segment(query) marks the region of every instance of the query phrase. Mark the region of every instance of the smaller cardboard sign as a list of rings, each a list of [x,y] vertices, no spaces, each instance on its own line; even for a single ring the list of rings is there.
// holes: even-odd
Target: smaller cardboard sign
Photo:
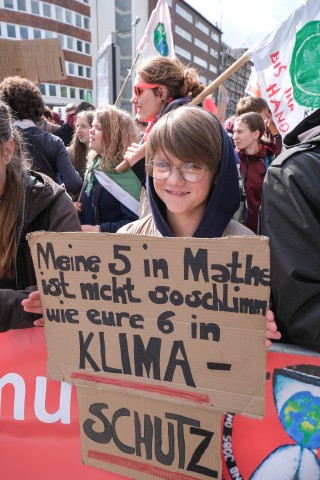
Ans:
[[[10,76],[18,76],[27,78],[33,81],[45,82],[65,79],[66,75],[64,55],[60,39],[57,38],[53,39],[25,40],[12,40],[0,39],[0,80]]]
[[[262,417],[264,413],[266,352],[265,347],[266,324],[265,317],[269,300],[269,252],[268,239],[264,237],[234,237],[211,239],[179,238],[163,238],[139,235],[36,232],[28,236],[44,312],[46,340],[48,352],[48,376],[53,379],[108,390],[112,389],[131,394],[214,410],[238,412],[247,415]]]
[[[208,411],[203,409],[186,407],[172,403],[153,400],[131,395],[78,386],[77,391],[81,434],[82,460],[85,464],[93,466],[137,480],[154,480],[158,478],[169,480],[194,480],[212,478],[221,478],[221,413]]]

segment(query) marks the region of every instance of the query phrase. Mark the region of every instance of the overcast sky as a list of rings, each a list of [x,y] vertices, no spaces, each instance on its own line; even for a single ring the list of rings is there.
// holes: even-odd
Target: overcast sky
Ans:
[[[304,3],[304,0],[184,0],[189,4],[206,18],[213,24],[218,26],[223,31],[222,40],[232,48],[243,47],[251,47],[262,40],[270,33],[299,6]]]

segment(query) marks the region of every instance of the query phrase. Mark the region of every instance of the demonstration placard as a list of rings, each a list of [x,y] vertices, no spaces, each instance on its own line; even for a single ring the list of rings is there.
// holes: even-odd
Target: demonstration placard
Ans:
[[[60,39],[56,38],[52,39],[26,40],[14,40],[0,39],[0,80],[12,76],[18,76],[27,78],[33,81],[45,82],[65,79],[66,75],[64,55]]]
[[[107,392],[103,390],[77,386],[77,394],[79,405],[79,415],[81,434],[82,461],[86,464],[138,480],[154,480],[158,478],[169,480],[204,480],[210,478],[221,479],[221,424],[222,414],[204,409],[187,407],[182,405],[113,392]]]
[[[28,235],[44,311],[46,340],[48,352],[48,376],[53,379],[132,394],[193,406],[223,411],[227,410],[261,418],[264,413],[266,352],[264,343],[266,326],[265,318],[269,297],[269,245],[266,237],[234,237],[214,239],[164,238],[115,234],[59,233],[38,232]]]

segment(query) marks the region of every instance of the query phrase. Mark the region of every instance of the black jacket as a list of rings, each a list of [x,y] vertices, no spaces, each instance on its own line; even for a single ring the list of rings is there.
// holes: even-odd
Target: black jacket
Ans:
[[[6,331],[13,328],[24,328],[32,326],[36,315],[24,312],[20,302],[32,291],[36,289],[36,279],[31,255],[26,238],[27,233],[40,230],[53,231],[81,231],[81,226],[72,201],[63,188],[56,184],[48,177],[42,174],[31,172],[25,177],[26,187],[20,217],[17,227],[18,236],[17,241],[17,250],[15,262],[15,277],[12,282],[0,277],[0,332]]]
[[[320,352],[320,108],[305,119],[283,139],[286,150],[276,158],[268,170],[263,187],[261,215],[261,233],[270,237],[272,305],[276,318],[278,327],[282,334],[282,341],[299,345]]]
[[[76,194],[80,191],[82,184],[82,179],[72,163],[67,150],[61,139],[35,126],[23,129],[19,128],[25,141],[26,146],[31,158],[33,170],[41,172],[51,177],[54,181],[64,184],[67,191],[71,194]]]

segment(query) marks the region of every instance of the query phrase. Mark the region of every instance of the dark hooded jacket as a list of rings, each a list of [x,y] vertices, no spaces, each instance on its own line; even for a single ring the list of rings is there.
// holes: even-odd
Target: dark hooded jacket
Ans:
[[[251,231],[239,223],[232,219],[240,204],[238,173],[236,162],[234,149],[230,139],[221,125],[221,130],[223,138],[222,146],[223,145],[221,162],[218,176],[210,197],[208,201],[205,213],[200,223],[193,236],[196,238],[212,238],[230,235],[254,235]],[[152,214],[131,224],[126,225],[117,232],[122,233],[145,234],[158,236],[173,237],[173,233],[167,222],[165,206],[156,193],[154,188],[153,179],[147,176],[147,190]]]
[[[276,158],[268,170],[263,187],[261,215],[261,233],[270,237],[272,306],[283,342],[292,343],[320,352],[320,195],[320,108],[300,123],[284,139],[285,151]]]
[[[26,174],[25,181],[26,185],[20,217],[17,226],[17,247],[15,263],[15,273],[13,281],[5,277],[0,278],[0,333],[15,328],[24,328],[33,326],[33,321],[40,316],[24,312],[20,302],[27,297],[31,291],[36,289],[36,278],[31,255],[26,238],[27,233],[41,230],[62,232],[63,231],[81,231],[81,226],[72,201],[63,188],[43,174],[31,172]]]

